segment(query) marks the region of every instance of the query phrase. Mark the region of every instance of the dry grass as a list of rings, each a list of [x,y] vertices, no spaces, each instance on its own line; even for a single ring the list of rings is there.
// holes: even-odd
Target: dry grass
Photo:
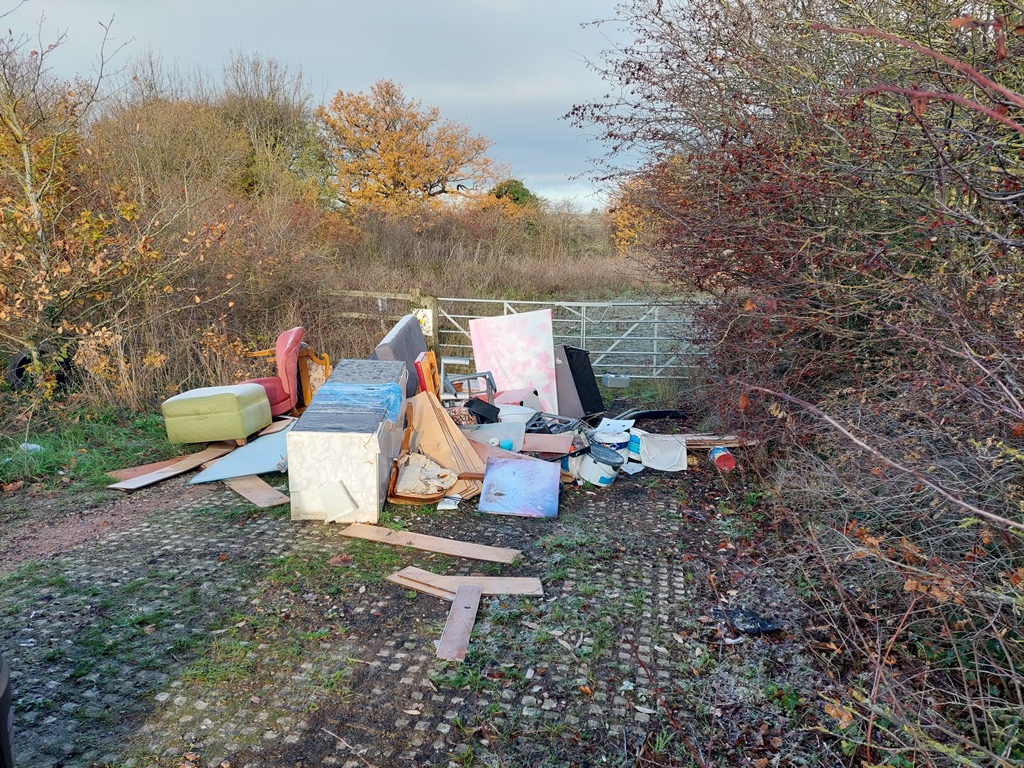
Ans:
[[[278,332],[293,325],[304,325],[310,346],[335,358],[366,357],[399,316],[411,310],[409,303],[338,296],[340,291],[407,293],[416,288],[428,296],[534,299],[605,298],[641,288],[635,269],[612,249],[602,215],[540,209],[514,215],[501,211],[451,211],[426,218],[372,218],[353,225],[301,203],[265,200],[244,208],[235,203],[232,218],[217,243],[161,292],[146,292],[120,315],[118,322],[81,341],[76,349],[81,391],[96,401],[128,406],[141,411],[151,409],[166,396],[192,387],[226,383],[265,373],[267,367],[244,357],[247,351],[271,347]],[[368,313],[367,320],[343,316],[351,312]]]

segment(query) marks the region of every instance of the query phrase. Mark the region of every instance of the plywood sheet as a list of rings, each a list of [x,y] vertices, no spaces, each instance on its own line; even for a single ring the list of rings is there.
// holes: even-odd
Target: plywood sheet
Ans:
[[[481,587],[484,595],[493,596],[518,594],[536,596],[543,596],[543,589],[539,579],[531,577],[491,577],[437,574],[410,566],[396,573],[408,581],[440,589],[454,594],[460,585],[467,584]]]
[[[106,486],[111,489],[124,490],[135,490],[187,472],[206,462],[232,452],[232,447],[224,445],[210,446],[203,451],[188,456],[166,467],[113,484]]]
[[[373,525],[355,524],[340,532],[345,536],[369,540],[397,546],[404,546],[427,551],[492,562],[511,563],[521,555],[521,550],[497,547],[403,531],[398,531]]]
[[[457,590],[441,637],[437,647],[437,657],[444,660],[461,661],[465,659],[472,630],[483,591],[479,586],[462,584]]]
[[[284,472],[287,468],[287,458],[286,435],[297,422],[293,421],[280,431],[260,437],[234,450],[231,454],[207,469],[203,470],[190,480],[190,485],[237,477],[275,472]]]
[[[436,396],[428,392],[423,392],[408,400],[412,413],[412,426],[415,432],[415,443],[411,448],[422,453],[440,465],[459,473],[480,473],[484,471],[484,464],[473,448],[474,443],[465,436],[441,405]],[[479,495],[481,488],[480,481],[460,480],[448,491],[448,495],[460,495],[464,500]]]
[[[551,309],[469,320],[474,361],[477,371],[490,371],[499,389],[533,389],[537,391],[544,412],[559,414],[557,395],[552,319]]]
[[[281,493],[259,478],[253,475],[226,479],[224,484],[260,508],[267,508],[289,503],[291,498]]]
[[[558,435],[529,433],[525,435],[522,450],[531,452],[561,454],[567,454],[572,451],[573,433],[557,434]]]
[[[561,470],[559,464],[548,462],[525,462],[509,459],[488,459],[479,506],[481,512],[518,516],[552,518],[557,517]]]

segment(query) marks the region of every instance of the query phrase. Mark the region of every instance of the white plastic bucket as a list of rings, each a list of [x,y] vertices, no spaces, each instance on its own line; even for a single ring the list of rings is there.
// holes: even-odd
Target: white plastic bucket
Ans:
[[[599,432],[594,434],[594,442],[612,449],[619,453],[625,461],[629,459],[629,454],[630,434],[627,432]]]
[[[629,430],[628,456],[628,460],[641,461],[641,437],[649,433],[636,427],[634,427]]]
[[[623,462],[618,452],[598,444],[591,446],[591,451],[579,457],[581,461],[578,469],[578,477],[583,480],[599,487],[606,487],[612,484]]]

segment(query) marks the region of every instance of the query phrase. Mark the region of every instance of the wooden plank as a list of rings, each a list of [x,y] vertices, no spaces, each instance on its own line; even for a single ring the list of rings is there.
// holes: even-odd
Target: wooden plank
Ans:
[[[181,456],[170,459],[146,464],[133,467],[114,470],[106,474],[118,481],[122,481],[131,479],[172,465],[182,460]]]
[[[483,591],[479,586],[463,585],[458,588],[437,648],[436,656],[444,660],[461,661],[465,659],[472,630]]]
[[[755,446],[759,444],[760,440],[756,438],[741,437],[734,435],[690,434],[684,434],[680,435],[673,435],[684,439],[687,447],[699,448],[704,447],[708,448],[717,447],[744,447]]]
[[[111,489],[124,490],[135,490],[178,475],[196,468],[205,462],[225,455],[234,449],[224,445],[216,445],[186,457],[169,466],[113,484],[106,486]]]
[[[356,523],[341,531],[342,536],[364,539],[382,543],[479,560],[502,563],[511,563],[521,555],[521,550],[491,546],[404,531],[397,531],[382,527],[360,523]]]
[[[531,452],[561,454],[567,454],[572,450],[573,440],[573,433],[555,435],[527,433],[524,439],[522,450]]]
[[[385,579],[405,588],[414,590],[437,597],[451,601],[455,599],[455,593],[446,589],[442,589],[418,582],[400,575],[398,572],[385,577]]]
[[[407,567],[397,573],[405,578],[424,585],[442,589],[454,594],[460,586],[465,584],[482,587],[484,595],[491,596],[520,594],[524,595],[543,596],[543,589],[539,579],[532,577],[484,577],[459,575],[455,576],[437,574],[415,567]]]
[[[225,485],[260,508],[268,508],[291,502],[290,498],[275,489],[255,475],[248,475],[224,480]]]

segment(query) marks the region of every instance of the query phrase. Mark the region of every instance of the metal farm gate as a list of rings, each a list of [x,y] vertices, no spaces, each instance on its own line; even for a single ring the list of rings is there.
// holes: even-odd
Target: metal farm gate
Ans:
[[[551,309],[555,342],[587,350],[595,374],[615,373],[638,378],[682,378],[702,352],[692,341],[693,310],[699,303],[693,300],[656,303],[615,301],[605,302],[548,302],[436,298],[434,335],[440,354],[448,356],[472,357],[469,320],[476,318]]]

